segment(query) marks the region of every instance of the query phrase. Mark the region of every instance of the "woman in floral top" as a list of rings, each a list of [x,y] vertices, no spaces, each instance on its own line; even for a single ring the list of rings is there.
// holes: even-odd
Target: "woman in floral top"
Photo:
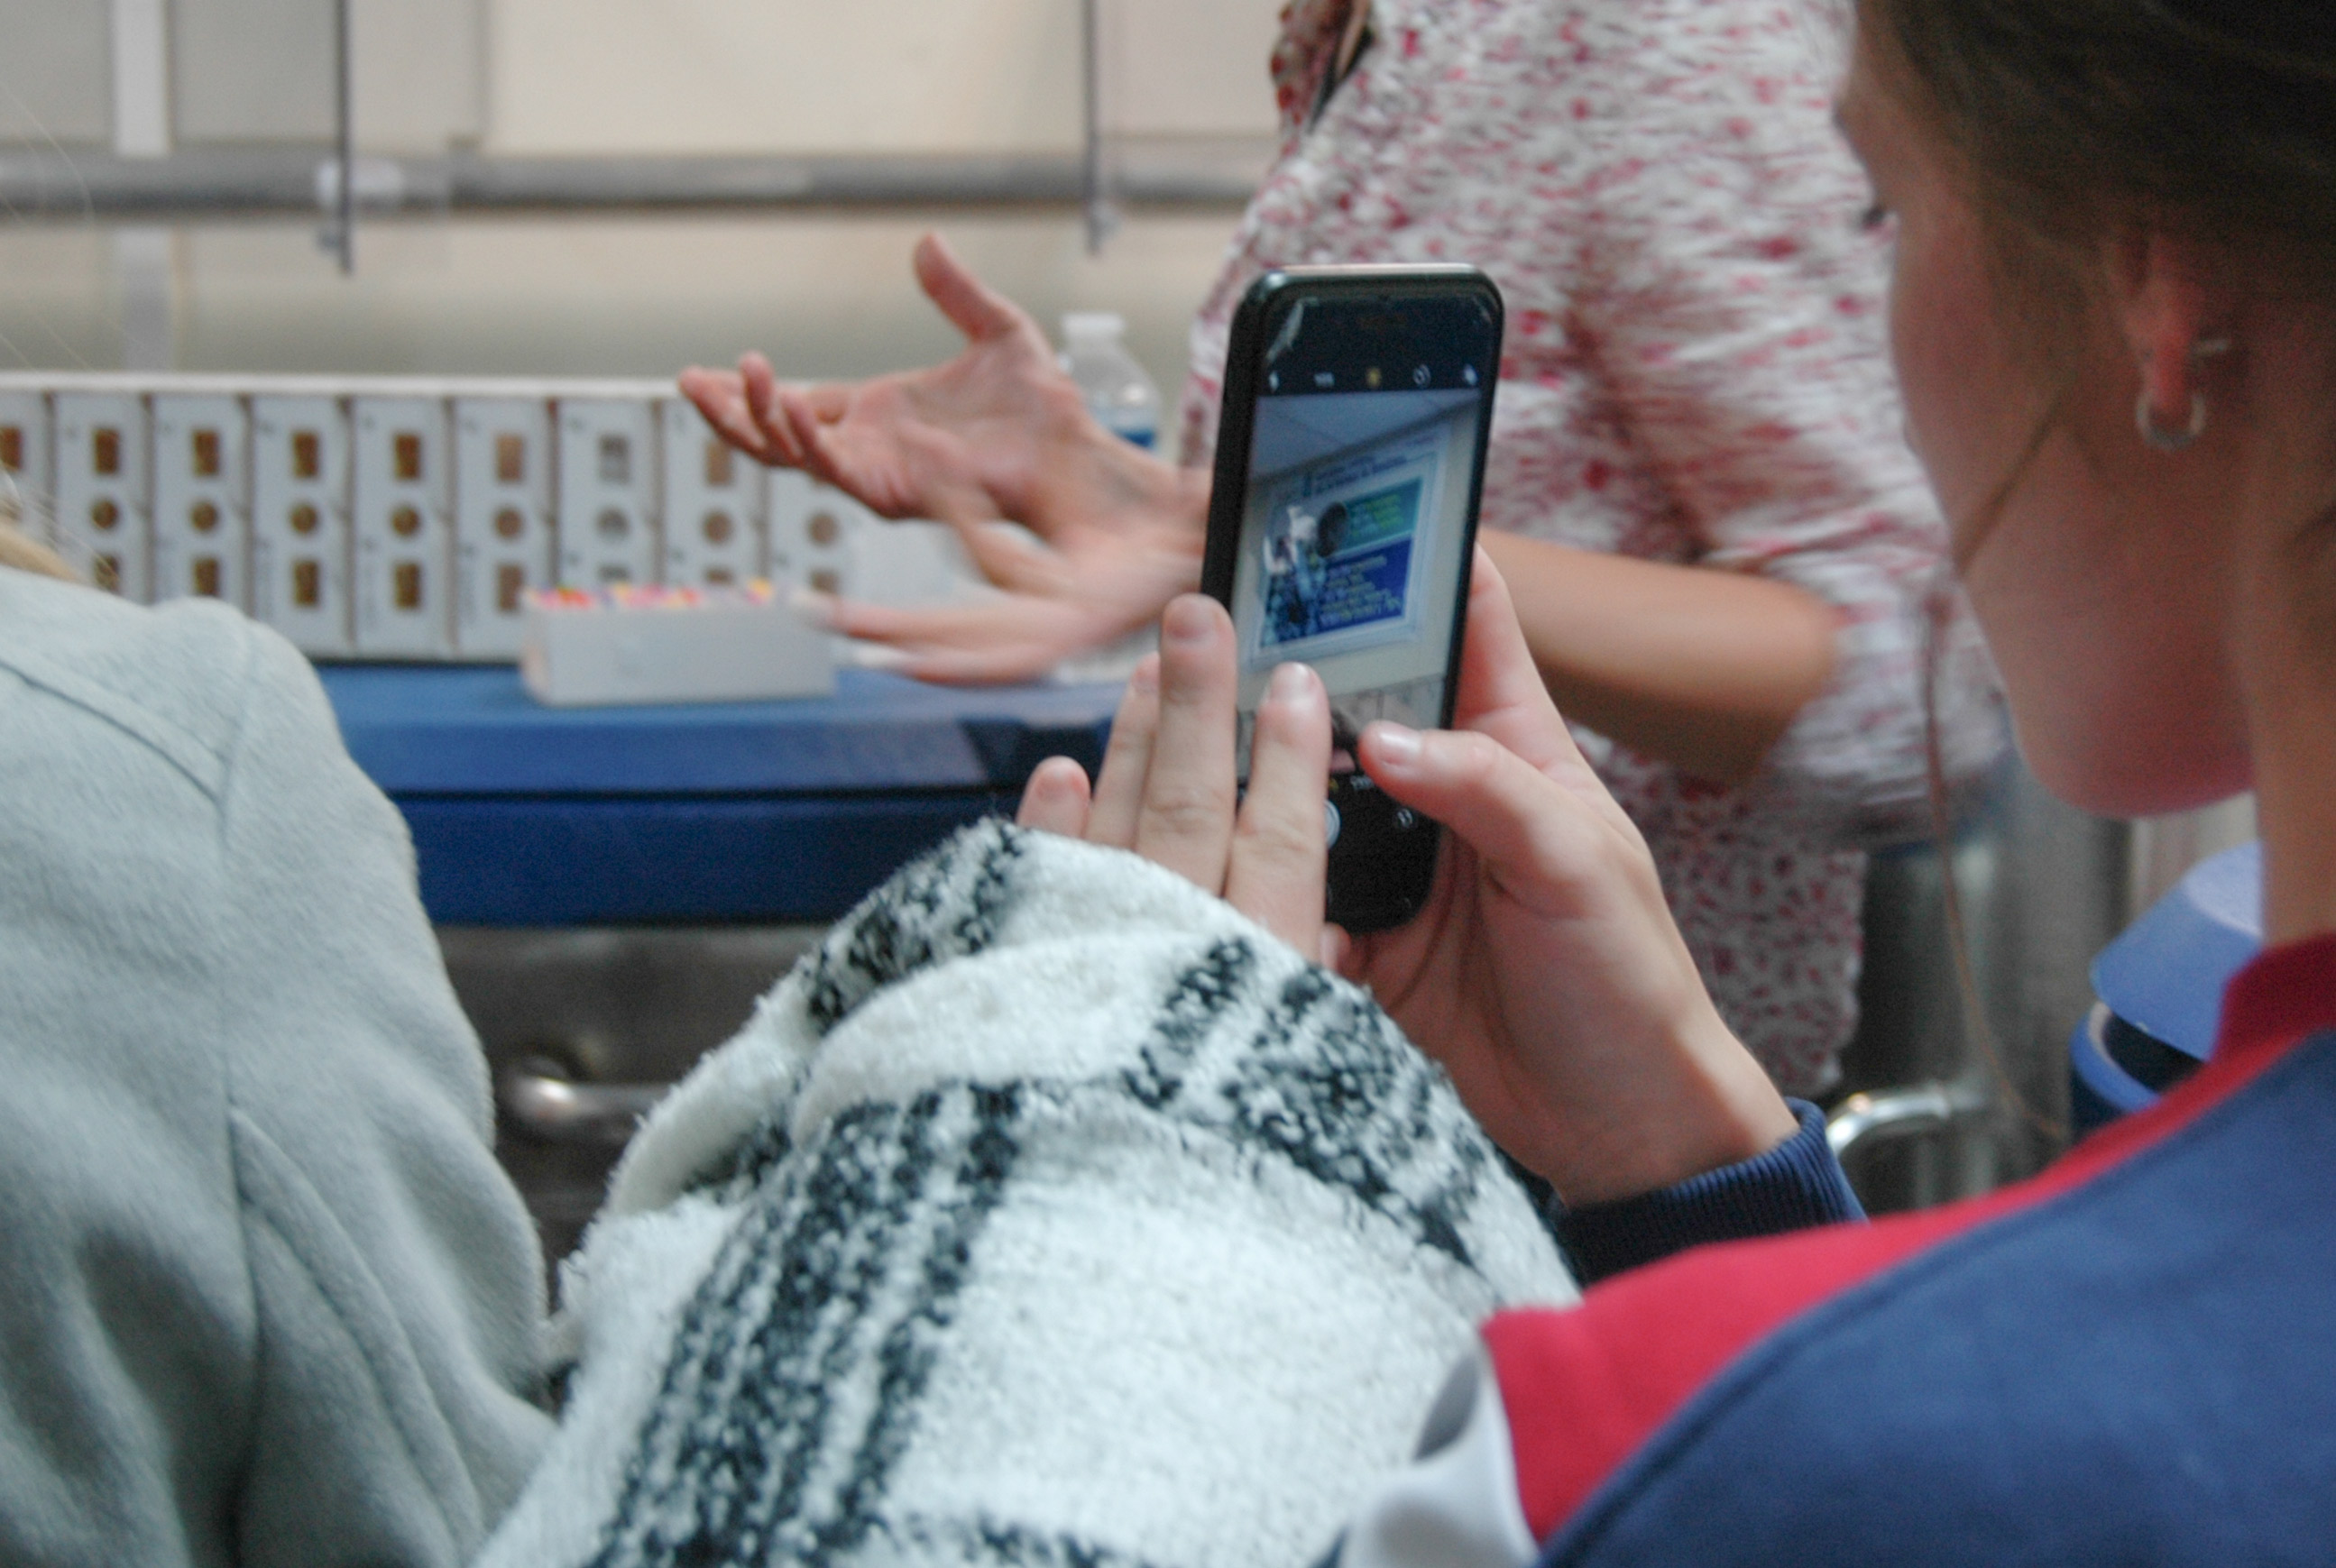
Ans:
[[[1943,528],[1903,440],[1883,344],[1883,247],[1858,221],[1868,194],[1829,121],[1829,63],[1789,0],[1294,0],[1272,60],[1284,140],[1194,327],[1177,469],[1112,442],[1086,417],[1037,326],[927,240],[917,257],[924,286],[972,341],[948,366],[857,383],[780,388],[759,356],[684,381],[718,427],[764,460],[805,468],[887,514],[950,520],[1006,595],[980,605],[917,611],[838,605],[838,626],[901,646],[916,673],[940,679],[1014,679],[1144,624],[1195,579],[1228,321],[1244,289],[1272,265],[1467,260],[1498,282],[1509,324],[1482,518],[1545,679],[1652,850],[1679,924],[1725,1017],[1788,1092],[1822,1092],[1854,1022],[1865,844],[1919,832],[1927,819],[1922,678],[1926,621],[1938,625],[1938,713],[1950,784],[1977,776],[2000,743],[1994,685],[1961,600],[1942,585]],[[1039,544],[983,525],[1002,518],[1028,525]]]

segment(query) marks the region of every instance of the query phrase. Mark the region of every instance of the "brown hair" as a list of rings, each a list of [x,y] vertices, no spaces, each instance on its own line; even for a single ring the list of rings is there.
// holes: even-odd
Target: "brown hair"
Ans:
[[[2095,243],[2120,224],[2137,221],[2289,262],[2324,288],[2336,285],[2336,6],[2324,0],[1857,0],[1865,43],[1913,92],[1910,105],[1963,161],[1995,237],[2030,255],[2005,257],[2022,274],[2046,255]]]
[[[2147,227],[2183,235],[2244,258],[2325,299],[2336,295],[2336,6],[2331,0],[1854,0],[1859,49],[1961,169],[1979,213],[1999,312],[2020,329],[2012,336],[2045,392],[2046,409],[2019,460],[1956,532],[1958,567],[1969,564],[2046,440],[2059,427],[2076,373],[2071,355],[2099,281],[2099,246],[2125,228]]]
[[[2039,372],[2048,404],[2024,449],[1959,533],[1961,560],[1976,551],[2061,414],[2076,373],[2066,355],[2085,315],[2101,242],[2133,226],[2175,232],[2273,267],[2325,298],[2336,295],[2336,0],[1854,0],[1863,57],[1961,167],[1985,234],[1999,309],[2025,329],[2015,336]],[[2008,1076],[1971,976],[1954,877],[1944,882],[1966,1021],[2005,1100],[2049,1134],[2061,1131],[2029,1106]],[[1932,813],[1943,859],[1949,822],[1933,702],[1941,617],[1934,610],[1922,659]]]

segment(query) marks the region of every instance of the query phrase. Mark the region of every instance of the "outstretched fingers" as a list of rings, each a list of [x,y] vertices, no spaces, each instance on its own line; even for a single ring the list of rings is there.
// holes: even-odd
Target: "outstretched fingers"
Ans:
[[[1065,657],[1095,641],[1091,622],[1081,611],[1057,603],[999,595],[963,602],[918,606],[897,606],[822,596],[813,601],[829,630],[891,650],[890,666],[916,679],[947,684],[996,683],[1039,678]]]
[[[791,396],[800,400],[800,391],[781,384],[767,360],[758,353],[749,353],[739,361],[739,373],[747,416],[780,464],[809,470],[813,458],[785,405]]]
[[[900,662],[890,667],[918,682],[947,686],[982,686],[1019,683],[1045,679],[1058,663],[1075,650],[1059,641],[1025,638],[968,646],[903,651]]]
[[[680,392],[696,407],[710,426],[729,444],[767,464],[783,460],[765,434],[754,425],[747,407],[743,380],[739,373],[693,366],[683,371],[676,379]]]
[[[927,234],[919,240],[911,259],[920,286],[939,309],[970,340],[978,343],[1012,334],[1031,324],[1027,315],[1007,298],[986,286],[937,235]]]
[[[774,441],[784,440],[793,454],[791,463],[821,482],[844,491],[883,516],[895,518],[906,515],[900,498],[906,480],[896,461],[855,460],[838,432],[848,431],[849,390],[831,382],[806,386],[781,384],[773,387],[768,419]],[[890,452],[891,447],[881,441],[875,444],[879,452]]]
[[[1070,590],[1061,555],[1025,528],[1002,520],[988,495],[975,487],[958,485],[934,486],[932,512],[949,528],[985,581],[1007,592],[1059,596]]]

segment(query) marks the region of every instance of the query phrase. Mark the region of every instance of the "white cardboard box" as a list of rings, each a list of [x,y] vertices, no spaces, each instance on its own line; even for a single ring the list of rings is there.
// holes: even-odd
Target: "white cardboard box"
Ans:
[[[615,587],[603,593],[567,589],[530,596],[521,671],[530,692],[547,705],[568,706],[747,701],[830,695],[835,688],[830,636],[765,582],[743,587],[706,590]]]

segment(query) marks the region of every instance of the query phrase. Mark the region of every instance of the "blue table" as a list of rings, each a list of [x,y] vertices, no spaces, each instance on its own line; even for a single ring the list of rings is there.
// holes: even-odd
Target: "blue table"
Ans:
[[[1009,809],[1033,766],[1057,752],[1096,766],[1119,688],[1094,685],[945,690],[866,670],[840,671],[834,697],[788,702],[556,710],[535,704],[511,667],[342,665],[319,671],[352,756],[403,810],[415,841],[423,903],[442,924],[551,925],[672,921],[787,922],[832,920],[906,859],[983,814]]]

